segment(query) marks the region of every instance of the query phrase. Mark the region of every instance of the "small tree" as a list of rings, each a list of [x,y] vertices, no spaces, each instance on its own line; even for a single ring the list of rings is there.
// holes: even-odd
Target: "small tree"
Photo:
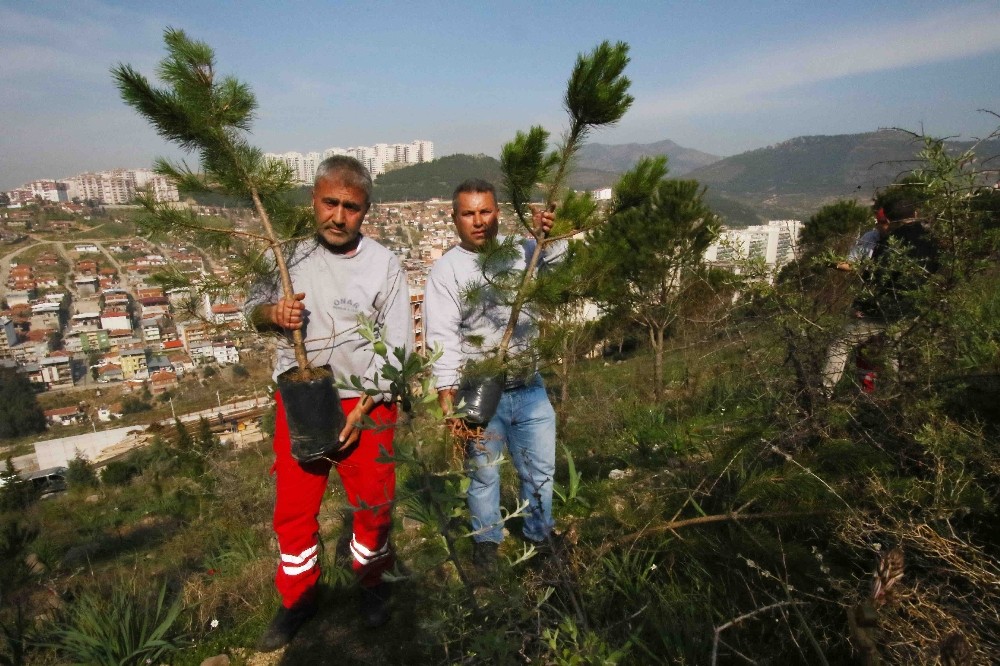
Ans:
[[[198,449],[202,454],[207,454],[213,451],[219,444],[219,439],[213,432],[209,420],[202,416],[199,420],[198,432],[195,443]]]
[[[678,317],[689,288],[698,284],[703,255],[718,233],[720,221],[703,200],[704,189],[694,180],[666,180],[666,158],[642,158],[634,170],[623,175],[614,190],[611,212],[607,222],[592,232],[587,250],[592,274],[597,275],[595,296],[606,310],[634,322],[646,331],[654,354],[653,394],[658,401],[663,398],[663,355],[668,331]]]
[[[17,511],[25,508],[36,498],[31,482],[21,477],[14,465],[12,458],[9,454],[6,459],[6,467],[0,471],[0,511]]]
[[[156,88],[130,65],[120,64],[111,71],[124,100],[152,124],[160,135],[184,149],[198,153],[201,170],[195,171],[186,164],[157,159],[154,170],[174,182],[182,191],[218,193],[250,201],[262,225],[263,233],[227,226],[210,226],[194,213],[157,203],[151,193],[139,199],[150,215],[139,223],[149,234],[187,235],[199,248],[230,248],[236,239],[250,244],[234,277],[234,284],[245,284],[270,269],[262,255],[269,251],[279,274],[283,296],[291,299],[294,293],[283,250],[284,244],[304,234],[309,219],[282,197],[294,188],[291,171],[282,163],[268,159],[246,139],[257,103],[248,86],[232,77],[216,77],[214,53],[207,44],[189,39],[183,31],[167,28],[164,35],[168,56],[159,63],[158,74],[167,87]],[[300,371],[307,380],[311,373],[300,329],[290,335]],[[207,292],[228,290],[230,286],[207,278],[199,287]],[[191,285],[181,275],[173,275],[175,282]]]
[[[71,488],[82,487],[95,487],[98,483],[98,478],[96,473],[92,464],[83,454],[78,451],[75,457],[69,461],[67,467],[66,479],[67,485]]]
[[[0,439],[7,439],[42,432],[46,429],[46,420],[43,412],[38,404],[31,382],[11,368],[0,369]]]
[[[829,249],[839,253],[846,252],[849,240],[857,239],[864,228],[872,219],[872,214],[870,209],[852,200],[845,200],[824,206],[807,220],[800,233],[800,240],[808,253],[813,254],[824,249]]]
[[[518,132],[514,140],[504,146],[501,153],[501,168],[514,210],[524,230],[536,240],[535,247],[510,301],[511,314],[497,351],[498,360],[503,365],[524,304],[532,300],[531,285],[544,248],[553,241],[570,237],[596,222],[596,207],[588,195],[579,196],[572,192],[564,193],[563,188],[575,157],[589,135],[596,128],[613,126],[622,118],[635,99],[627,93],[631,83],[622,73],[629,62],[627,43],[619,42],[613,45],[605,40],[587,55],[579,54],[567,85],[564,105],[569,117],[569,125],[556,152],[546,153],[549,133],[541,126],[534,126],[526,133]],[[564,221],[551,237],[535,231],[529,206],[533,189],[542,184],[545,192],[545,208],[551,210],[562,200],[560,217]],[[485,264],[492,260],[486,256]]]

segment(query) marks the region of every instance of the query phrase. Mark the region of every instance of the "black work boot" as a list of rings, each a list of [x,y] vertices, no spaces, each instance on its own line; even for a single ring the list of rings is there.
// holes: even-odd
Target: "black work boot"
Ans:
[[[308,600],[303,600],[289,608],[280,606],[266,629],[259,642],[257,648],[261,652],[271,652],[287,645],[298,631],[317,611],[317,605],[315,596],[311,596]]]
[[[474,567],[483,573],[490,574],[495,573],[498,567],[498,553],[499,543],[488,541],[474,543],[472,560]]]
[[[388,583],[382,582],[372,587],[361,587],[360,611],[365,628],[373,629],[382,626],[389,620],[390,614],[388,604],[391,593],[391,589]]]

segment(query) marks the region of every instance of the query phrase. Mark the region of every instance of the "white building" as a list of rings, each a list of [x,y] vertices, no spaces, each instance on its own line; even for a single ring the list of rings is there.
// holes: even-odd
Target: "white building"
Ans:
[[[66,187],[70,198],[77,197],[82,200],[94,200],[107,205],[120,205],[133,203],[137,193],[145,189],[151,189],[157,201],[179,201],[179,195],[177,189],[168,179],[155,173],[149,169],[114,169],[106,171],[83,173],[60,182]]]
[[[43,200],[55,203],[66,202],[69,200],[68,193],[68,187],[65,183],[49,180],[37,180],[25,185],[25,189],[30,189],[32,197],[39,197]]]
[[[320,162],[328,157],[336,155],[347,155],[355,158],[367,168],[374,178],[386,171],[386,165],[394,163],[414,164],[433,161],[434,157],[433,141],[416,140],[408,144],[392,144],[380,143],[373,146],[358,146],[345,149],[337,147],[329,148],[321,153],[311,152],[304,155],[298,152],[274,153],[266,153],[265,157],[282,162],[290,168],[296,181],[303,184],[312,184]]]
[[[724,229],[716,241],[706,251],[704,258],[706,262],[728,264],[746,260],[762,260],[770,268],[778,268],[794,259],[797,242],[802,223],[797,220],[773,220],[764,225],[757,225],[739,229]]]

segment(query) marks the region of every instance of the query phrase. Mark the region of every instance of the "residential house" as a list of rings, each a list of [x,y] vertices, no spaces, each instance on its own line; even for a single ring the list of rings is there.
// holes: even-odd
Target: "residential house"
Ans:
[[[132,330],[132,321],[127,311],[123,310],[109,308],[104,310],[101,314],[100,318],[101,322],[101,327],[106,330]]]
[[[166,357],[178,377],[182,377],[186,372],[195,372],[196,365],[184,350],[169,352]]]
[[[107,363],[97,367],[97,381],[100,383],[106,383],[122,381],[124,380],[124,376],[121,365],[113,363]]]
[[[238,349],[235,345],[228,343],[213,343],[212,349],[213,357],[219,365],[226,365],[239,363],[239,353]]]
[[[239,323],[243,323],[243,316],[239,307],[230,303],[213,304],[210,309],[211,315],[211,321],[219,325],[226,324],[232,322]]]
[[[76,263],[75,271],[77,274],[91,276],[96,276],[98,272],[98,265],[96,261],[87,259],[89,260],[81,260]]]
[[[67,407],[45,410],[44,414],[47,422],[51,425],[70,425],[78,423],[83,419],[84,414],[77,405],[72,407]]]
[[[121,403],[115,403],[111,405],[98,407],[97,416],[100,421],[104,422],[108,422],[114,419],[121,419],[124,415]]]
[[[178,386],[178,379],[176,374],[170,371],[164,370],[160,370],[151,374],[149,379],[150,385],[150,393],[153,395],[159,395],[172,389]]]
[[[144,318],[141,322],[141,328],[143,337],[146,343],[149,344],[158,343],[161,338],[161,332],[159,322],[159,320],[155,318]]]

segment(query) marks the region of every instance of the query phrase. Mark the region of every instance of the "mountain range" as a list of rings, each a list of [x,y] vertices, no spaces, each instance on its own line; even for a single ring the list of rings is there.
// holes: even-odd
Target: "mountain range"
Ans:
[[[621,173],[632,167],[641,156],[667,154],[670,177],[694,178],[706,186],[708,203],[733,226],[756,224],[767,219],[806,219],[824,205],[840,199],[853,199],[867,204],[875,192],[918,165],[923,143],[911,134],[893,129],[860,134],[797,137],[774,145],[722,158],[665,140],[647,144],[586,144],[580,151],[569,185],[578,190],[610,187]],[[384,174],[375,182],[375,200],[449,198],[454,185],[467,177],[480,177],[500,185],[499,161],[487,156],[454,155]],[[976,151],[982,158],[1000,154],[1000,140],[980,143]],[[958,152],[973,146],[970,142],[948,142],[951,151]]]

